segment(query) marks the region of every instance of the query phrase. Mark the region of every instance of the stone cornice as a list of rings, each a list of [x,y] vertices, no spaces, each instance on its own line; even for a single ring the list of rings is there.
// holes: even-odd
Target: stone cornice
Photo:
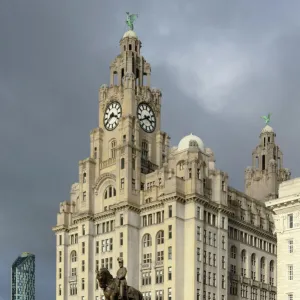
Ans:
[[[77,224],[83,221],[88,221],[93,219],[93,215],[92,217],[91,213],[82,213],[84,214],[76,215],[73,217],[73,224]]]
[[[299,204],[300,204],[300,199],[299,194],[291,196],[290,196],[283,198],[271,200],[267,202],[266,201],[266,206],[271,209],[274,210],[281,209],[279,208],[284,208],[289,206],[293,206]]]
[[[262,236],[267,239],[272,240],[275,244],[277,241],[277,240],[275,236],[266,231],[265,231],[253,226],[254,225],[249,224],[237,219],[230,218],[229,221],[232,225],[235,225],[248,231],[253,233],[257,236]]]
[[[52,231],[56,232],[54,233],[67,232],[68,230],[68,228],[64,225],[60,225],[52,227]]]

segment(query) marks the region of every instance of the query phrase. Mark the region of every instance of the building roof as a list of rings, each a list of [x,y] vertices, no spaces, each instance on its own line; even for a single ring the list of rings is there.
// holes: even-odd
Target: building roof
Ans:
[[[200,137],[193,135],[191,132],[191,134],[186,136],[181,139],[178,145],[177,151],[182,151],[188,149],[189,149],[193,142],[196,142],[197,145],[200,150],[204,152],[204,144]]]
[[[129,37],[130,38],[136,38],[137,39],[138,38],[135,32],[131,30],[130,30],[126,32],[125,32],[123,36],[123,38]]]

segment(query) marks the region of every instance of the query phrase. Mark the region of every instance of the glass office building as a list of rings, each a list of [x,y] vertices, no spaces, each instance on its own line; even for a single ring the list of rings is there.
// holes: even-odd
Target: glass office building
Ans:
[[[12,284],[11,288],[12,294],[11,300],[35,300],[35,257],[32,253],[24,252],[16,259],[12,265]]]

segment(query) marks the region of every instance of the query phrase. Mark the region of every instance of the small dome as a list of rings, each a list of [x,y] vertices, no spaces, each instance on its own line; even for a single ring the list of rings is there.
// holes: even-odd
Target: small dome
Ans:
[[[189,135],[182,138],[178,145],[177,151],[181,151],[189,149],[192,146],[198,146],[199,149],[203,152],[204,152],[204,144],[202,140],[198,137],[192,134]]]
[[[127,38],[125,37],[132,38],[136,38],[137,39],[138,38],[135,32],[131,30],[130,30],[126,32],[125,33],[123,36],[123,38]]]
[[[274,133],[274,132],[273,128],[268,125],[267,125],[262,129],[261,133]]]

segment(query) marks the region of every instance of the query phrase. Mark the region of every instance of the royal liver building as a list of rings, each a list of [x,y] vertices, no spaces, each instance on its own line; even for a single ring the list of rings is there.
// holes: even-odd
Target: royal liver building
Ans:
[[[177,147],[169,147],[170,138],[161,128],[162,95],[160,89],[150,87],[151,66],[141,54],[141,42],[134,31],[130,30],[125,33],[120,41],[120,52],[110,65],[109,83],[101,86],[99,90],[99,125],[90,132],[90,156],[79,162],[79,180],[71,186],[70,200],[61,203],[56,225],[53,229],[57,237],[56,282],[56,300],[97,300],[104,299],[95,279],[95,270],[105,266],[115,277],[118,267],[117,258],[122,257],[127,271],[127,283],[142,291],[145,300],[183,300],[227,300],[231,299],[276,300],[276,238],[273,233],[274,227],[271,211],[265,207],[265,201],[277,197],[279,183],[291,177],[289,171],[283,168],[282,154],[275,142],[275,133],[269,125],[262,129],[258,145],[253,153],[252,166],[247,168],[245,174],[245,194],[228,186],[228,174],[216,168],[213,151],[205,145],[199,137],[191,134],[183,137]]]

